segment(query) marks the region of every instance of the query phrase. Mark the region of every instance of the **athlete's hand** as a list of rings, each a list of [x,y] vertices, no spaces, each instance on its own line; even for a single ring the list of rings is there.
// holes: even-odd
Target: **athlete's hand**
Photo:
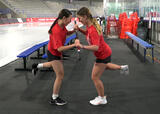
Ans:
[[[80,40],[78,39],[76,39],[75,42],[76,47],[79,48],[80,48],[81,44],[80,45]]]
[[[79,28],[77,24],[74,25],[74,30],[79,30]]]
[[[79,39],[75,39],[75,43],[76,45],[80,44],[80,40]]]
[[[83,48],[84,46],[81,44],[79,43],[75,45],[77,46],[75,47],[79,48]]]

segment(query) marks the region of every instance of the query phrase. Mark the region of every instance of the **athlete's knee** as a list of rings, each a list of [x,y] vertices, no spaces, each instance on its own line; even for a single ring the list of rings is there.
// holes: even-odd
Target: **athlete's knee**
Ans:
[[[99,78],[96,74],[92,74],[91,78],[94,82],[95,81],[99,80]]]
[[[57,73],[57,78],[61,79],[62,81],[64,77],[64,72],[61,71]]]

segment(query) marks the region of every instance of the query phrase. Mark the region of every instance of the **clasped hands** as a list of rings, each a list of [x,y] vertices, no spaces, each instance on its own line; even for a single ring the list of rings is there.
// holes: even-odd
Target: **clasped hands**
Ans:
[[[75,42],[74,42],[76,47],[78,48],[82,48],[85,47],[81,44],[79,39],[76,39]]]
[[[76,47],[78,48],[82,48],[85,47],[81,44],[79,39],[75,39],[75,43],[74,41]],[[77,24],[76,25],[75,23],[74,28],[75,31],[79,30],[79,28]]]

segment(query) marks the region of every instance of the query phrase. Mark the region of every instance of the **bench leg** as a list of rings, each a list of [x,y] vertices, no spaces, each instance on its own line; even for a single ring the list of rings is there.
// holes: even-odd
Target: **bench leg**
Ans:
[[[146,49],[144,49],[144,61],[145,63],[146,55]]]
[[[139,44],[137,44],[137,51],[139,51]]]
[[[132,39],[132,48],[133,46],[134,41]]]
[[[154,63],[154,51],[152,47],[152,63]]]
[[[23,58],[24,64],[24,69],[26,69],[26,58],[27,57]]]
[[[37,51],[37,57],[30,57],[30,59],[44,59],[41,57],[40,50],[39,48]]]
[[[40,49],[38,49],[37,52],[37,57],[39,60],[40,56]]]
[[[23,66],[25,67],[21,68],[15,68],[15,71],[31,71],[33,69],[30,69],[26,68],[26,57],[24,57],[23,60]]]
[[[45,46],[43,46],[43,56],[45,53]]]

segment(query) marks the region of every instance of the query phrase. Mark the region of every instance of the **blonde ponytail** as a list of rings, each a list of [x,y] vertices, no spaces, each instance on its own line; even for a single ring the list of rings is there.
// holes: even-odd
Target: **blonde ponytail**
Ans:
[[[92,22],[98,33],[100,36],[102,33],[102,29],[100,25],[98,23],[96,19],[97,18],[92,18],[91,22]]]

